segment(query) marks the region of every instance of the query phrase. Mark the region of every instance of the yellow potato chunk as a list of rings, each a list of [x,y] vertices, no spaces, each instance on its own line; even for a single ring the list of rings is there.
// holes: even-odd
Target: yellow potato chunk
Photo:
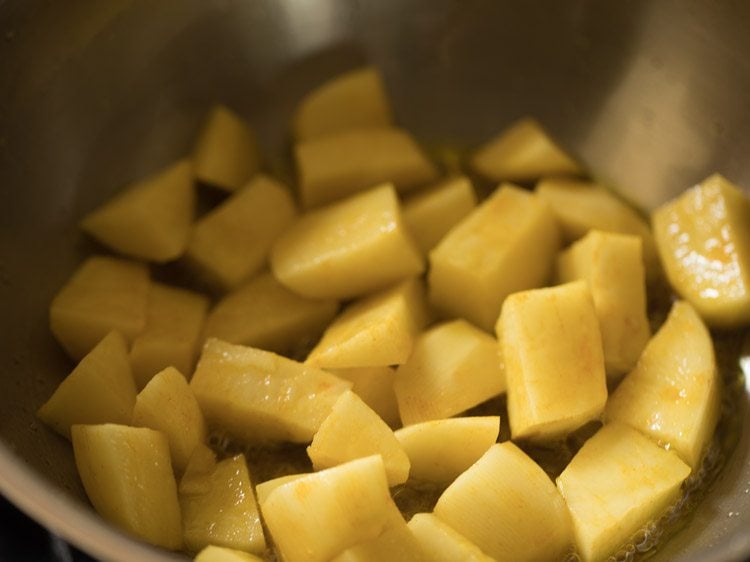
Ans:
[[[507,382],[509,423],[513,439],[553,440],[573,431],[602,414],[607,398],[606,379],[601,334],[591,293],[585,281],[577,281],[554,287],[521,292],[510,296],[505,302],[497,327],[498,337],[501,342]]]
[[[406,131],[396,128],[384,127],[361,129],[341,132],[298,143],[294,149],[299,177],[300,198],[303,206],[308,208],[333,202],[385,182],[392,183],[401,194],[437,180],[438,171],[413,138]]]
[[[535,188],[538,196],[548,202],[558,220],[565,242],[572,242],[582,237],[591,229],[637,235],[642,238],[642,252],[648,281],[652,282],[660,277],[661,267],[653,235],[647,221],[642,217],[629,205],[617,197],[609,190],[597,183],[555,178],[541,180]]]
[[[108,334],[91,352],[82,359],[76,367],[60,385],[46,403],[38,410],[37,415],[43,422],[60,434],[70,439],[70,429],[73,424],[94,424],[110,422],[124,424],[130,423],[136,398],[136,389],[128,360],[126,342],[118,332],[114,331]]]
[[[396,373],[394,369],[389,367],[364,367],[362,368],[334,369],[326,369],[337,376],[353,383],[352,390],[392,428],[400,426],[401,422],[394,387]]]
[[[642,257],[642,241],[638,236],[591,230],[588,234],[558,256],[558,270],[560,282],[568,282],[581,279],[588,281],[601,331],[605,363],[608,379],[612,383],[617,382],[623,375],[634,367],[650,336],[650,328],[647,313],[647,299],[644,267]]]
[[[209,545],[199,552],[195,557],[194,562],[264,562],[264,559],[249,553],[223,547]]]
[[[343,299],[356,297],[385,287],[400,280],[419,274],[423,271],[424,263],[403,222],[398,199],[392,185],[384,184],[335,204],[304,215],[278,239],[271,251],[271,264],[273,272],[280,282],[295,292],[310,298],[327,299]]]
[[[258,554],[262,554],[266,547],[266,543],[249,473],[244,456],[240,454],[216,463],[211,471],[205,476],[205,490],[186,494],[180,487],[180,503],[182,508],[184,545],[188,551],[197,552],[210,544]]]
[[[491,336],[462,320],[455,320],[431,328],[420,336],[408,361],[397,369],[394,386],[402,422],[409,425],[425,421],[451,417],[504,392],[506,388],[503,365],[498,353],[498,342]]]
[[[481,549],[485,554],[497,560],[511,560],[515,562],[561,560],[572,543],[571,523],[563,499],[548,476],[537,464],[510,441],[492,446],[476,463],[454,481],[439,498],[434,510],[436,516]]]
[[[321,340],[307,357],[306,364],[326,369],[333,368],[382,367],[403,364],[411,354],[413,343],[428,318],[423,284],[420,279],[413,278],[350,305],[326,330]]]
[[[295,114],[293,124],[294,138],[299,141],[355,129],[391,126],[393,120],[392,113],[381,75],[375,67],[364,67],[344,73],[329,80],[307,94],[300,103]]]
[[[487,179],[494,181],[529,181],[550,175],[582,175],[583,170],[578,163],[561,149],[536,120],[526,117],[515,122],[477,150],[470,162],[472,169]]]
[[[346,549],[360,542],[375,538],[382,532],[391,517],[393,503],[389,490],[382,458],[378,455],[356,460],[294,480],[275,489],[261,506],[263,516],[274,542],[285,562],[327,562]]]
[[[668,444],[693,470],[698,468],[718,422],[720,407],[721,384],[715,358],[711,336],[693,307],[685,301],[679,301],[674,304],[665,323],[647,345],[636,367],[621,383],[610,398],[606,411],[606,419],[625,423],[652,437],[657,443]]]
[[[652,221],[660,255],[669,281],[676,291],[693,305],[710,326],[730,328],[750,323],[750,199],[736,186],[717,173],[653,212]]]
[[[256,140],[254,134],[245,121],[225,106],[217,105],[211,109],[193,151],[193,161],[195,177],[202,182],[231,192],[242,187],[260,168],[260,157]]]
[[[352,384],[328,373],[266,351],[228,343],[212,338],[206,342],[191,383],[191,387],[200,405],[209,426],[221,429],[243,442],[288,441],[301,443],[310,442],[341,393],[350,388]]]
[[[210,488],[211,483],[210,476],[215,469],[217,462],[216,455],[210,447],[204,443],[200,443],[194,449],[192,454],[179,482],[178,491],[180,495],[196,495],[206,493]]]
[[[450,231],[430,254],[429,293],[431,304],[446,314],[465,318],[487,331],[491,331],[497,319],[504,299],[511,293],[540,286],[547,282],[552,273],[555,254],[559,247],[559,236],[555,218],[546,203],[531,193],[506,183]]]
[[[298,479],[309,475],[311,473],[300,473],[298,474],[293,474],[275,478],[256,485],[255,491],[258,505],[262,505],[273,490],[283,485],[294,481]]]
[[[451,228],[472,211],[477,205],[476,195],[469,179],[463,176],[458,176],[442,182],[435,186],[408,199],[404,202],[403,211],[404,219],[422,253],[426,255],[435,247]]]
[[[486,555],[474,544],[437,517],[430,513],[417,513],[410,519],[408,526],[417,540],[421,548],[426,554],[429,562],[454,562],[458,561],[467,562],[494,562],[494,559]]]
[[[223,288],[234,288],[266,266],[269,251],[276,238],[292,223],[296,213],[294,202],[288,189],[270,177],[259,175],[232,195],[229,199],[203,217],[195,224],[187,251],[188,259],[211,281]]]
[[[73,359],[80,360],[103,338],[112,330],[119,330],[129,343],[144,329],[146,322],[147,296],[149,287],[149,272],[145,265],[115,258],[100,256],[93,256],[84,262],[55,296],[50,306],[49,319],[52,333],[65,350]]]
[[[183,374],[171,366],[155,375],[137,396],[133,412],[132,425],[139,427],[147,427],[160,431],[168,438],[173,468],[179,474],[184,471],[196,447],[206,439],[206,428],[200,408]]]
[[[557,480],[557,486],[565,500],[571,515],[578,554],[584,562],[599,562],[615,554],[618,548],[624,546],[627,540],[646,524],[658,518],[678,497],[681,484],[690,473],[690,468],[682,462],[676,454],[661,448],[639,432],[623,424],[613,423],[606,425],[584,444]]]
[[[442,484],[448,484],[471,466],[497,441],[500,428],[500,418],[496,416],[453,418],[423,422],[399,429],[394,434],[409,458],[411,464],[410,478]]]
[[[171,466],[169,448],[166,437],[159,432],[146,428],[137,428],[111,424],[97,425],[73,425],[71,433],[76,466],[89,499],[99,514],[122,529],[154,545],[176,550],[182,547],[181,515],[176,485]]]
[[[188,376],[192,374],[199,348],[203,326],[209,305],[208,297],[195,292],[154,282],[149,287],[146,314],[146,325],[142,333],[134,339],[130,354],[130,359],[137,388],[142,389],[154,375],[167,367],[172,366]]]
[[[392,431],[383,420],[352,391],[345,391],[337,400],[328,416],[322,423],[307,451],[315,470],[319,470],[339,465],[358,458],[379,454],[383,460],[389,485],[394,486],[408,480],[410,464],[409,459]]]
[[[278,282],[274,276],[269,273],[259,275],[222,298],[211,311],[206,322],[205,337],[214,337],[229,342],[258,348],[283,354],[290,353],[305,344],[316,340],[333,318],[338,310],[338,303],[332,299],[320,300],[303,297],[291,291]]]
[[[82,219],[81,229],[115,251],[136,258],[158,262],[174,260],[183,254],[186,248],[195,211],[195,195],[190,162],[183,160],[149,177],[128,186],[123,191]]]

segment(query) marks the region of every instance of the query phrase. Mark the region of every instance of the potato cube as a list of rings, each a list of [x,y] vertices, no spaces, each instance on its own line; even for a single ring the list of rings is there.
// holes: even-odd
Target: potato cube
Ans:
[[[274,276],[269,273],[263,273],[223,297],[210,312],[206,322],[205,337],[214,337],[229,342],[258,348],[283,354],[290,353],[305,344],[314,341],[319,337],[338,311],[338,303],[333,300],[320,300],[303,297],[291,291],[278,282]]]
[[[200,443],[195,447],[187,465],[179,481],[178,491],[180,495],[195,495],[206,493],[210,488],[210,476],[213,472],[217,463],[217,458],[215,453],[209,446],[204,443]]]
[[[504,371],[496,339],[462,320],[455,320],[431,328],[418,338],[412,354],[405,364],[400,366],[397,370],[394,386],[402,422],[406,425],[432,420],[451,417],[504,392],[506,388]]]
[[[440,496],[434,510],[436,516],[476,545],[487,555],[497,560],[530,561],[561,560],[572,543],[571,522],[563,499],[548,476],[537,464],[510,441],[492,446],[476,463],[454,481]]]
[[[457,176],[442,182],[437,185],[406,200],[403,207],[404,220],[422,253],[426,256],[448,232],[455,225],[476,207],[477,201],[471,182],[465,176]]]
[[[298,143],[294,150],[299,176],[300,197],[303,206],[309,208],[333,202],[385,182],[391,182],[400,193],[405,193],[415,188],[438,180],[438,171],[409,133],[398,128],[383,127],[344,131]]]
[[[501,341],[507,382],[509,423],[513,439],[553,440],[573,431],[602,414],[607,398],[606,379],[601,335],[591,293],[585,281],[576,281],[559,286],[516,293],[507,299],[498,322],[498,337]]]
[[[103,338],[112,330],[119,330],[129,343],[144,329],[146,322],[147,296],[149,285],[149,272],[145,265],[115,258],[100,256],[94,256],[84,262],[55,296],[50,306],[49,316],[51,330],[56,339],[73,359],[80,360]]]
[[[693,305],[710,326],[733,327],[750,323],[750,199],[737,187],[719,174],[714,174],[701,183],[653,212],[652,220],[659,251],[668,279],[676,291]]]
[[[392,428],[399,427],[401,423],[394,387],[396,371],[389,367],[364,367],[362,368],[334,369],[326,369],[331,373],[343,379],[353,383],[352,390]]]
[[[392,185],[384,184],[335,204],[304,215],[278,239],[271,252],[271,267],[278,280],[295,292],[310,298],[329,299],[343,299],[355,297],[383,288],[398,281],[421,273],[424,267],[423,261],[403,222],[398,200]]]
[[[498,135],[479,148],[471,160],[471,166],[478,174],[492,181],[517,181],[521,182],[533,180],[550,175],[582,175],[583,171],[579,164],[561,149],[536,120],[526,117],[513,123]]]
[[[403,364],[411,354],[414,341],[427,321],[427,307],[422,280],[413,278],[370,296],[349,306],[326,330],[321,340],[307,357],[306,364],[326,369],[333,368],[382,367]]]
[[[555,219],[547,205],[533,194],[511,185],[505,184],[451,230],[430,254],[429,289],[431,303],[444,313],[464,318],[490,332],[498,318],[503,300],[511,293],[540,286],[547,282],[552,273],[555,254],[559,247],[559,237]]]
[[[139,427],[147,427],[160,431],[168,438],[173,468],[179,474],[184,471],[196,447],[206,439],[206,429],[201,410],[183,374],[171,366],[155,375],[137,396],[133,412],[132,425]]]
[[[631,536],[648,523],[658,518],[678,497],[681,484],[691,470],[674,453],[661,448],[639,432],[623,424],[612,423],[606,425],[584,444],[557,480],[557,485],[570,511],[578,554],[584,562],[601,561],[614,554]]]
[[[152,282],[149,288],[146,312],[146,325],[142,333],[134,339],[130,354],[130,359],[137,387],[142,390],[155,374],[170,366],[174,367],[187,376],[192,374],[199,349],[202,330],[210,300],[205,296],[188,290]]]
[[[229,199],[203,217],[195,224],[187,251],[188,258],[208,279],[223,288],[234,288],[266,266],[269,250],[276,239],[292,222],[296,213],[294,202],[288,189],[270,177],[259,175],[232,195]]]
[[[264,559],[249,553],[223,547],[209,545],[199,552],[195,557],[194,562],[264,562]]]
[[[283,559],[287,562],[327,562],[346,549],[360,542],[377,537],[383,530],[391,517],[393,502],[390,495],[382,458],[377,455],[354,461],[312,474],[281,486],[271,492],[261,507],[264,520]]]
[[[126,342],[118,332],[112,331],[89,353],[85,356],[56,390],[46,403],[38,410],[37,415],[43,422],[60,434],[70,439],[70,429],[73,424],[96,424],[109,422],[123,424],[130,424],[136,397],[136,389],[128,360]]]
[[[73,425],[71,433],[76,465],[88,497],[99,514],[124,530],[154,545],[176,550],[182,547],[181,515],[176,485],[170,461],[169,447],[165,436],[149,428],[137,428],[111,424],[97,425]]]
[[[136,258],[158,262],[172,261],[182,255],[186,248],[195,212],[195,195],[190,162],[183,160],[149,177],[128,186],[120,193],[86,216],[81,223],[81,228],[106,246],[120,253]]]
[[[417,513],[410,519],[408,526],[431,562],[454,562],[458,561],[469,562],[491,562],[495,560],[486,555],[473,543],[431,513]]]
[[[692,469],[697,469],[716,428],[720,411],[721,382],[716,363],[711,336],[693,307],[685,301],[679,301],[674,304],[666,322],[647,345],[636,367],[621,383],[610,398],[606,411],[606,419],[625,423],[652,437],[657,443],[668,444]]]
[[[180,503],[182,508],[184,545],[187,550],[195,552],[209,545],[215,545],[260,554],[265,550],[266,544],[262,526],[246,462],[243,454],[217,462],[212,470],[206,477],[206,491],[197,493],[180,493]]]
[[[273,490],[283,485],[294,481],[298,479],[309,475],[311,473],[300,473],[298,474],[293,474],[275,478],[256,485],[255,491],[258,505],[262,505]]]
[[[228,343],[211,338],[206,343],[191,383],[191,387],[210,426],[222,429],[237,439],[251,443],[270,441],[310,442],[341,393],[350,388],[352,384],[328,373],[269,352]]]
[[[636,236],[592,230],[558,257],[558,270],[560,281],[567,282],[582,279],[589,283],[601,332],[606,370],[609,382],[618,382],[622,375],[634,367],[650,336],[650,328],[646,310],[647,302],[644,267],[641,248],[642,240]]]
[[[448,484],[471,466],[497,441],[500,428],[500,418],[496,416],[452,418],[424,422],[408,426],[396,431],[395,436],[408,456],[411,464],[410,478],[442,484]]]
[[[260,168],[260,157],[256,140],[253,132],[242,118],[224,106],[218,105],[211,109],[193,151],[193,162],[196,178],[202,182],[231,192],[242,187]]]
[[[338,398],[329,415],[322,423],[307,451],[315,470],[319,470],[336,466],[355,459],[377,454],[382,456],[389,485],[394,486],[408,480],[410,464],[409,459],[393,432],[381,418],[371,409],[353,391],[346,391]]]
[[[391,126],[393,120],[392,113],[381,75],[375,67],[363,67],[339,75],[325,82],[306,95],[300,103],[294,117],[293,127],[295,140],[302,141],[354,129]]]

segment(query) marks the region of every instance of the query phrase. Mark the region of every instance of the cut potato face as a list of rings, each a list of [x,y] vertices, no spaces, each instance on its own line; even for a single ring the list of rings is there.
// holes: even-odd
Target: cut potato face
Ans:
[[[348,130],[390,126],[393,120],[392,113],[380,72],[372,67],[364,67],[337,76],[321,85],[306,95],[300,103],[294,116],[293,129],[295,139],[299,142]]]
[[[294,151],[299,177],[300,198],[303,207],[309,208],[330,203],[386,182],[392,183],[401,194],[438,180],[438,171],[415,141],[406,131],[395,128],[369,128],[342,132],[298,143]]]
[[[179,482],[179,486],[178,490],[180,495],[195,495],[207,493],[210,488],[210,476],[216,467],[217,461],[216,455],[208,445],[201,443],[194,450]]]
[[[126,260],[95,255],[84,262],[55,296],[50,306],[49,317],[51,331],[57,340],[73,359],[80,360],[103,338],[112,330],[117,330],[130,342],[143,331],[146,323],[147,299],[149,287],[149,273],[146,265]]]
[[[554,257],[559,247],[559,236],[555,219],[547,204],[533,194],[506,183],[451,230],[430,254],[429,289],[430,302],[440,311],[450,316],[465,318],[486,331],[492,330],[499,315],[503,300],[513,292],[541,286],[551,278]]]
[[[417,540],[422,550],[427,555],[427,559],[432,562],[453,562],[457,561],[470,562],[493,562],[494,559],[486,555],[474,544],[437,517],[430,513],[417,513],[410,519],[408,526]]]
[[[352,390],[392,428],[399,427],[401,423],[394,387],[396,373],[394,369],[389,367],[366,367],[362,368],[334,369],[325,369],[333,374],[345,380],[352,382]]]
[[[652,217],[654,231],[665,270],[671,284],[682,297],[689,301],[710,325],[720,327],[732,327],[750,323],[750,201],[742,191],[719,174],[715,174],[677,198],[656,210]]]
[[[294,474],[278,477],[261,483],[256,486],[255,491],[258,505],[262,505],[273,490],[283,485],[294,481],[298,479],[309,475],[311,473],[302,473],[298,474]]]
[[[210,545],[199,552],[194,559],[195,562],[263,562],[264,559],[249,553],[227,548]]]
[[[260,157],[255,136],[245,121],[225,106],[217,105],[209,112],[203,129],[196,143],[193,153],[193,163],[195,176],[199,181],[227,191],[234,191],[242,187],[260,168]]]
[[[279,281],[293,291],[310,298],[327,299],[345,299],[359,296],[383,288],[400,280],[420,274],[424,267],[423,260],[404,225],[398,200],[392,185],[385,184],[338,203],[304,215],[279,238],[271,252],[272,271]]]
[[[639,432],[623,424],[613,423],[606,425],[586,442],[557,480],[557,485],[571,514],[578,554],[584,562],[598,562],[614,554],[641,528],[661,515],[678,497],[680,486],[690,472],[690,468],[682,462],[676,454],[661,448]]]

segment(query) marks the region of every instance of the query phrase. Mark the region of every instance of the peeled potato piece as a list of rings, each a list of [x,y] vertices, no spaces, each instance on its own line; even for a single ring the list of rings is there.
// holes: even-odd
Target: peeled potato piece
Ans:
[[[361,368],[331,369],[325,369],[338,377],[353,383],[352,390],[392,428],[401,426],[399,411],[394,389],[396,371],[390,367],[363,367]]]
[[[209,545],[199,552],[194,559],[195,562],[263,562],[263,559],[252,554],[232,549],[217,546]]]
[[[516,121],[494,138],[489,141],[476,152],[471,161],[472,168],[484,178],[494,181],[516,181],[521,182],[534,180],[544,176],[555,175],[582,175],[583,170],[578,163],[560,148],[536,120],[527,117]]]
[[[469,562],[493,562],[494,560],[485,554],[474,544],[437,517],[430,513],[416,513],[409,522],[408,526],[417,540],[423,552],[425,552],[430,562],[454,562],[458,561]]]
[[[309,475],[311,473],[300,473],[298,474],[293,474],[279,477],[260,483],[255,487],[255,491],[258,505],[262,505],[273,490],[283,485],[298,479]]]
[[[391,108],[384,87],[382,78],[378,70],[372,67],[363,67],[340,75],[329,80],[307,94],[300,103],[295,114],[293,123],[294,137],[298,142],[353,129],[390,126],[393,120]]]

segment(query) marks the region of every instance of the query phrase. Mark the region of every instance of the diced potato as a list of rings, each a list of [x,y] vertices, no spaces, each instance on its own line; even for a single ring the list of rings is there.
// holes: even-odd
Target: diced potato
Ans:
[[[283,485],[294,481],[300,478],[308,476],[311,473],[300,473],[298,474],[293,474],[275,478],[256,485],[255,491],[258,505],[262,505],[273,490]]]
[[[298,479],[275,489],[261,506],[263,517],[273,539],[283,559],[287,562],[327,562],[346,549],[358,543],[375,538],[383,531],[391,516],[393,502],[390,496],[383,459],[377,455],[357,460]]]
[[[708,324],[719,327],[733,327],[750,323],[750,199],[736,186],[718,174],[714,174],[698,185],[656,210],[652,217],[654,232],[663,264],[672,287],[695,307]]]
[[[507,382],[509,423],[513,439],[527,439],[539,441],[553,440],[566,435],[602,414],[607,398],[606,378],[601,335],[592,297],[586,281],[576,281],[559,286],[516,293],[506,300],[497,326],[498,336],[501,342]]]
[[[402,422],[408,425],[430,420],[451,417],[504,392],[506,388],[504,371],[496,339],[462,320],[455,320],[431,328],[420,336],[408,361],[397,369],[394,386]]]
[[[493,181],[529,181],[551,175],[582,175],[583,170],[578,163],[560,148],[536,120],[526,117],[513,123],[499,134],[477,150],[471,161],[471,167],[482,176]]]
[[[269,251],[275,240],[293,222],[296,212],[292,196],[288,189],[270,177],[259,175],[232,195],[229,199],[203,217],[195,224],[187,251],[188,258],[209,280],[224,288],[234,288],[262,269],[266,265]]]
[[[384,184],[335,204],[304,215],[278,239],[271,251],[271,267],[279,281],[294,291],[309,298],[330,299],[342,299],[360,296],[422,272],[425,264],[403,222],[398,200],[392,185]]]
[[[393,116],[380,73],[373,67],[363,67],[337,76],[308,93],[300,103],[294,117],[293,127],[295,140],[301,141],[354,129],[378,127],[386,127],[392,124]]]
[[[222,429],[243,442],[286,441],[303,443],[310,442],[341,393],[350,388],[352,384],[328,373],[269,352],[228,343],[211,338],[206,343],[191,383],[191,387],[210,426]]]
[[[305,359],[307,364],[325,369],[334,368],[381,367],[404,364],[411,353],[414,341],[427,321],[427,308],[423,283],[419,278],[413,278],[350,305],[326,330],[321,340]]]
[[[409,521],[408,526],[431,562],[492,562],[495,560],[486,555],[473,543],[431,513],[417,513]]]
[[[319,300],[303,297],[291,291],[278,282],[274,276],[269,273],[259,275],[222,298],[211,311],[206,322],[205,337],[215,337],[231,343],[240,344],[285,354],[297,349],[306,342],[311,342],[319,337],[338,311],[338,303],[333,300]]]
[[[410,478],[444,484],[448,484],[471,466],[497,441],[500,428],[500,418],[496,416],[453,418],[428,421],[405,427],[396,431],[395,436],[408,456],[411,464]]]
[[[147,178],[125,187],[123,191],[86,216],[81,223],[81,228],[99,241],[113,250],[132,257],[159,262],[171,261],[182,255],[186,248],[195,211],[195,196],[190,161],[183,160]]]
[[[73,424],[96,424],[109,422],[123,424],[130,424],[136,397],[136,389],[128,360],[126,343],[120,332],[113,331],[108,334],[76,367],[60,385],[46,403],[38,410],[37,415],[43,422],[60,434],[70,439],[70,429]]]
[[[176,485],[171,466],[169,448],[166,437],[159,432],[146,428],[134,428],[121,425],[105,424],[101,425],[73,425],[71,433],[76,465],[88,497],[99,514],[117,526],[154,545],[176,550],[182,547],[181,515]]]
[[[218,462],[206,477],[206,491],[197,493],[180,493],[183,522],[183,536],[185,548],[193,553],[209,545],[216,545],[258,554],[265,550],[266,544],[259,513],[245,459],[242,454]]]
[[[154,282],[149,286],[146,314],[146,323],[144,331],[134,339],[130,354],[130,359],[137,387],[142,390],[154,375],[167,367],[172,366],[189,377],[192,373],[199,349],[201,335],[209,304],[208,297],[195,292]]]
[[[477,204],[476,195],[470,181],[465,176],[458,176],[444,181],[433,187],[406,200],[403,207],[404,220],[423,254],[427,255],[449,231],[455,225],[475,208]]]
[[[396,371],[389,367],[363,367],[365,368],[331,369],[326,369],[337,376],[353,383],[352,390],[392,428],[400,426],[401,422],[394,387]]]
[[[319,470],[339,465],[358,458],[379,454],[383,460],[389,485],[394,486],[408,480],[410,464],[409,459],[393,432],[381,418],[371,409],[353,391],[346,391],[341,395],[333,406],[330,414],[322,423],[307,451],[315,470]]]
[[[642,241],[636,236],[592,230],[558,257],[558,270],[560,281],[568,282],[580,279],[586,280],[590,287],[601,332],[606,370],[609,382],[614,383],[634,367],[650,336],[650,328],[646,310],[647,300],[644,268],[641,249]]]
[[[196,143],[193,153],[193,162],[196,178],[200,181],[228,191],[233,191],[242,187],[260,168],[260,155],[254,134],[245,121],[225,106],[217,105],[209,112],[203,129]]]
[[[216,468],[217,461],[216,455],[210,447],[204,443],[201,443],[196,446],[180,480],[178,490],[180,495],[194,495],[206,493],[210,488],[210,476]]]
[[[601,561],[614,554],[638,530],[661,515],[678,497],[681,484],[691,470],[672,452],[664,450],[637,431],[619,423],[612,423],[606,425],[585,443],[557,480],[557,485],[570,511],[578,554],[584,562]]]
[[[397,128],[384,127],[361,129],[341,132],[298,143],[294,150],[299,176],[299,186],[302,205],[307,208],[329,203],[385,182],[391,182],[400,193],[405,193],[415,188],[438,180],[438,171],[409,133]]]
[[[200,408],[184,375],[171,366],[154,376],[137,397],[133,411],[132,425],[139,427],[147,427],[160,431],[167,437],[169,442],[172,465],[178,474],[184,471],[196,447],[206,439],[206,428]]]
[[[144,329],[146,322],[147,296],[150,282],[148,268],[142,264],[110,257],[94,256],[84,262],[55,296],[50,306],[50,327],[53,335],[71,357],[77,360],[82,358],[103,338],[112,330],[117,330],[123,334],[127,341],[131,341]]]
[[[647,278],[650,284],[661,276],[661,267],[653,235],[647,221],[642,217],[629,205],[617,197],[609,190],[597,183],[555,178],[541,180],[535,188],[538,196],[548,202],[558,220],[565,242],[572,242],[582,237],[591,229],[637,235],[642,238],[642,250]]]
[[[683,300],[674,304],[666,322],[647,345],[636,367],[621,383],[610,398],[606,411],[606,419],[623,422],[650,436],[659,443],[669,445],[692,469],[697,469],[718,422],[720,407],[721,385],[710,334],[692,306]]]
[[[249,553],[223,547],[209,545],[199,552],[195,557],[194,562],[264,562],[264,559]]]
[[[476,463],[454,481],[443,493],[435,506],[434,513],[440,519],[476,545],[487,555],[498,560],[511,560],[515,562],[561,560],[573,541],[570,519],[562,497],[546,474],[537,464],[510,441],[492,446]]]
[[[451,230],[430,254],[429,289],[431,302],[444,313],[464,318],[490,332],[498,318],[503,300],[511,293],[540,286],[547,282],[552,273],[555,255],[559,247],[559,236],[555,218],[546,203],[531,193],[506,183]]]

